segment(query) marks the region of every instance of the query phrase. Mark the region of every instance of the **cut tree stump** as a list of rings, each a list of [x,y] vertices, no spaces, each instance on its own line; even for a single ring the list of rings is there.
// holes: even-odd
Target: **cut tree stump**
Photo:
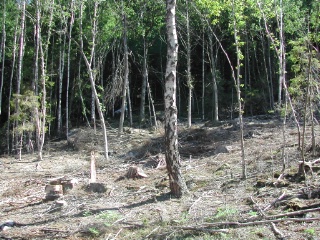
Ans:
[[[104,193],[108,190],[107,189],[103,183],[99,183],[95,182],[94,183],[90,183],[87,187],[87,191],[97,193]]]
[[[136,166],[131,166],[133,167],[130,167],[126,174],[126,177],[129,178],[135,179],[136,178],[144,178],[148,177],[141,168]]]

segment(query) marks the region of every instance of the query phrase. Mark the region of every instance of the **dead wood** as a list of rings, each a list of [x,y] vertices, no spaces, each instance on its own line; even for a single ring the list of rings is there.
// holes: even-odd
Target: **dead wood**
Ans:
[[[177,227],[177,228],[186,230],[207,231],[208,229],[213,227],[216,228],[222,227],[225,228],[229,227],[230,228],[234,227],[235,228],[251,226],[256,225],[271,224],[283,222],[305,222],[320,221],[320,218],[292,218],[292,215],[293,216],[297,216],[302,215],[308,212],[315,212],[320,210],[320,208],[314,208],[316,209],[311,209],[282,214],[270,216],[264,216],[264,220],[252,220],[252,219],[244,221],[230,222],[205,223],[200,225],[195,226]],[[291,218],[285,218],[283,217],[288,217],[289,215]],[[220,230],[222,229],[218,229],[216,230]],[[260,218],[255,218],[258,219]]]
[[[283,214],[273,215],[264,217],[267,219],[278,218],[287,217],[298,216],[311,212],[315,212],[320,211],[320,207],[316,208],[315,208],[303,210],[296,211]]]
[[[309,162],[307,162],[299,161],[299,165],[298,174],[303,175],[304,173],[311,172],[312,175],[314,171],[318,171],[320,170],[320,166],[314,166],[320,163],[320,158],[313,161]]]
[[[196,226],[194,228],[204,228],[217,227],[215,228],[221,227],[225,227],[223,228],[230,227],[228,228],[235,227],[244,227],[256,225],[261,225],[270,223],[289,222],[289,221],[296,222],[305,222],[320,221],[320,218],[284,218],[282,219],[269,219],[257,221],[245,222],[223,222],[209,223],[205,223],[199,226],[200,227]],[[193,227],[192,225],[191,228]]]
[[[283,233],[276,227],[275,223],[272,222],[271,224],[271,228],[275,235],[280,239],[285,239],[285,237]]]
[[[284,198],[284,197],[286,193],[284,191],[281,196],[280,196],[267,206],[263,209],[263,211],[267,211],[268,209],[272,207],[279,201]]]

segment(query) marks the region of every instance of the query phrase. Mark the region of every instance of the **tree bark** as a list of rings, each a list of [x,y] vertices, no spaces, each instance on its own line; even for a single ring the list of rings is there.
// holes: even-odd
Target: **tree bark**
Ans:
[[[71,42],[72,30],[74,22],[74,0],[72,0],[70,8],[71,8],[71,14],[69,26],[68,38],[68,43],[67,62],[67,77],[66,96],[66,106],[65,104],[66,112],[66,135],[68,139],[69,127],[69,96],[70,78],[70,64],[71,46]]]
[[[126,108],[126,97],[128,82],[128,73],[129,75],[128,68],[128,58],[127,39],[127,25],[126,16],[124,12],[123,16],[123,20],[124,28],[123,32],[124,36],[123,35],[124,53],[124,76],[123,83],[122,98],[121,113],[119,127],[119,133],[120,135],[123,131],[123,127],[125,114]]]
[[[65,62],[65,51],[66,39],[66,35],[65,33],[67,29],[67,24],[63,23],[65,24],[65,28],[63,30],[61,26],[61,30],[64,34],[63,43],[63,45],[61,45],[61,36],[59,36],[60,42],[59,61],[59,74],[58,93],[58,100],[57,127],[58,134],[60,137],[62,126],[62,94],[63,78]]]
[[[178,147],[177,118],[176,95],[176,73],[178,49],[178,41],[177,37],[175,17],[176,11],[176,0],[167,0],[166,13],[167,42],[167,59],[165,79],[165,92],[164,96],[165,102],[165,134],[166,158],[167,170],[169,175],[170,187],[172,194],[177,197],[181,197],[188,192],[187,187],[181,173],[180,168],[180,159]]]
[[[213,45],[212,38],[210,35],[209,39],[210,49],[210,65],[211,73],[213,88],[213,120],[214,122],[218,122],[219,121],[219,117],[218,113],[219,109],[218,100],[218,90],[216,76],[216,71],[215,58],[213,50]]]
[[[144,49],[143,64],[143,75],[141,91],[141,95],[140,110],[140,123],[143,123],[145,119],[145,106],[146,92],[147,80],[148,76],[147,59],[148,50],[147,48],[146,37],[144,37],[143,40],[144,46],[143,44]]]
[[[191,52],[190,33],[189,12],[189,0],[186,1],[187,10],[186,15],[187,41],[186,45],[187,51],[187,77],[188,95],[188,127],[190,128],[192,124],[192,91],[194,86],[193,85],[191,73]]]

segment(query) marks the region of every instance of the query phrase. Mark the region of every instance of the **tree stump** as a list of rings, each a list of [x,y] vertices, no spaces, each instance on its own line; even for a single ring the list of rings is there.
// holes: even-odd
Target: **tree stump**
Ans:
[[[141,168],[137,167],[138,166],[134,166],[130,167],[126,174],[126,177],[129,178],[135,179],[136,178],[144,178],[148,177]]]

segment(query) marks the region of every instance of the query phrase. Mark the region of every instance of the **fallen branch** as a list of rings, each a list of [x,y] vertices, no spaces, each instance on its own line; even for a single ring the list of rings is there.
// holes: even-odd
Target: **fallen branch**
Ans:
[[[281,196],[280,196],[271,203],[266,207],[262,210],[264,211],[268,211],[267,210],[276,204],[276,202],[277,202],[283,198],[284,198],[284,197],[286,193],[284,191]]]
[[[219,227],[221,226],[226,227],[243,227],[255,225],[259,225],[271,223],[288,222],[288,221],[297,222],[303,222],[320,221],[320,218],[285,218],[281,219],[274,219],[257,221],[247,222],[223,222],[211,223],[207,223],[203,224],[200,228]],[[198,227],[193,227],[196,228]]]
[[[276,227],[275,223],[272,222],[271,224],[271,228],[275,235],[279,237],[281,239],[285,239],[285,237],[281,231]]]
[[[40,229],[40,231],[47,232],[55,232],[64,233],[68,233],[71,231],[65,230],[64,230],[56,228],[42,228],[44,229]]]
[[[205,232],[216,233],[227,233],[230,231],[227,229],[208,229],[204,227],[196,227],[188,226],[186,227],[176,227],[176,228],[184,230],[199,231]]]
[[[267,219],[281,218],[284,217],[289,217],[301,215],[306,214],[304,213],[315,212],[320,211],[320,207],[316,208],[310,209],[295,211],[293,212],[289,212],[284,214],[272,215],[264,217]]]

